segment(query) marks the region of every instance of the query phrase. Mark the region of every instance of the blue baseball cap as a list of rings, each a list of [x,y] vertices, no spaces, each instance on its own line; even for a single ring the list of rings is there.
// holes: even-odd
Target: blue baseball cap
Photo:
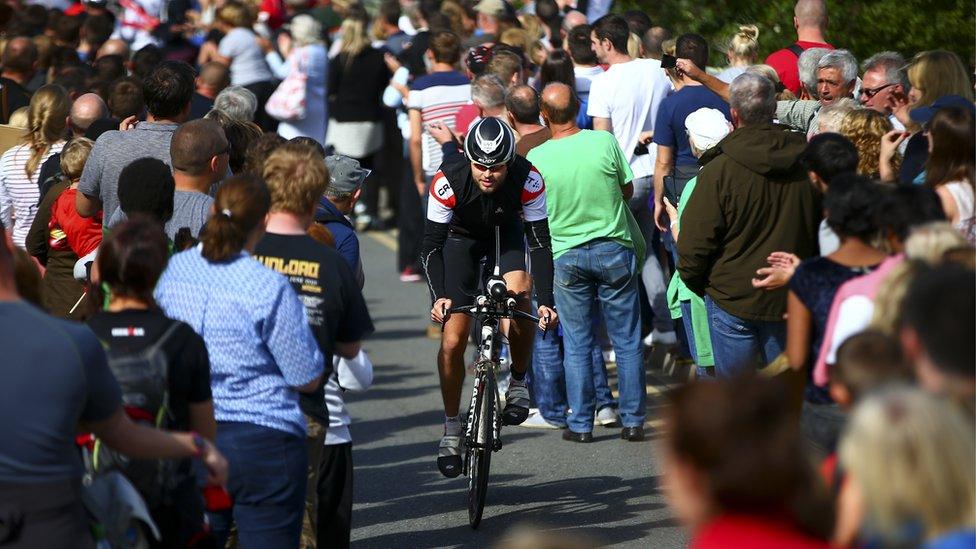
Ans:
[[[916,122],[923,125],[928,123],[938,110],[947,107],[960,107],[968,109],[976,116],[976,107],[972,101],[964,97],[957,95],[946,95],[939,98],[929,106],[912,109],[909,114],[911,119]]]

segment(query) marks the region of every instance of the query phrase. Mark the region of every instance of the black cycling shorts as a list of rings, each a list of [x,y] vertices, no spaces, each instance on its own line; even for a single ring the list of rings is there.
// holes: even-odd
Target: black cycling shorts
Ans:
[[[494,238],[481,240],[450,233],[443,248],[445,289],[446,297],[452,300],[452,307],[473,305],[475,296],[483,293],[482,277],[492,274],[495,263],[495,247]],[[501,228],[500,235],[500,272],[504,274],[515,271],[526,271],[526,252],[523,227],[521,223],[513,223]]]

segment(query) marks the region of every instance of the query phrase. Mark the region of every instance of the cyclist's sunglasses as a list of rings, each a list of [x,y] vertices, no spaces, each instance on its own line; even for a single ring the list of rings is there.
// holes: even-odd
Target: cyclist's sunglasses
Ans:
[[[480,171],[488,171],[492,173],[497,173],[501,171],[505,168],[505,164],[498,164],[490,167],[476,162],[472,163],[473,167],[474,167]]]

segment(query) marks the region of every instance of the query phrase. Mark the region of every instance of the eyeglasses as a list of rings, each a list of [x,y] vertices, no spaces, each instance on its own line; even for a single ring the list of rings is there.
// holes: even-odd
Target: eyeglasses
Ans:
[[[500,164],[489,167],[479,163],[472,163],[472,166],[476,169],[480,171],[488,171],[492,173],[497,173],[501,171],[505,168],[505,164]]]
[[[873,88],[861,88],[861,94],[868,99],[870,99],[877,95],[878,93],[887,88],[896,85],[896,83],[889,83]]]

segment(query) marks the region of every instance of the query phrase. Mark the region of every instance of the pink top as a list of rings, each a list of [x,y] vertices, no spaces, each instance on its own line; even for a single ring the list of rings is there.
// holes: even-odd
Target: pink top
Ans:
[[[850,336],[863,330],[871,320],[873,309],[873,304],[878,288],[893,268],[904,261],[904,254],[899,254],[887,258],[871,273],[849,280],[840,286],[831,305],[823,340],[813,372],[813,381],[818,386],[825,387],[828,383],[828,364],[833,364],[837,348]]]

